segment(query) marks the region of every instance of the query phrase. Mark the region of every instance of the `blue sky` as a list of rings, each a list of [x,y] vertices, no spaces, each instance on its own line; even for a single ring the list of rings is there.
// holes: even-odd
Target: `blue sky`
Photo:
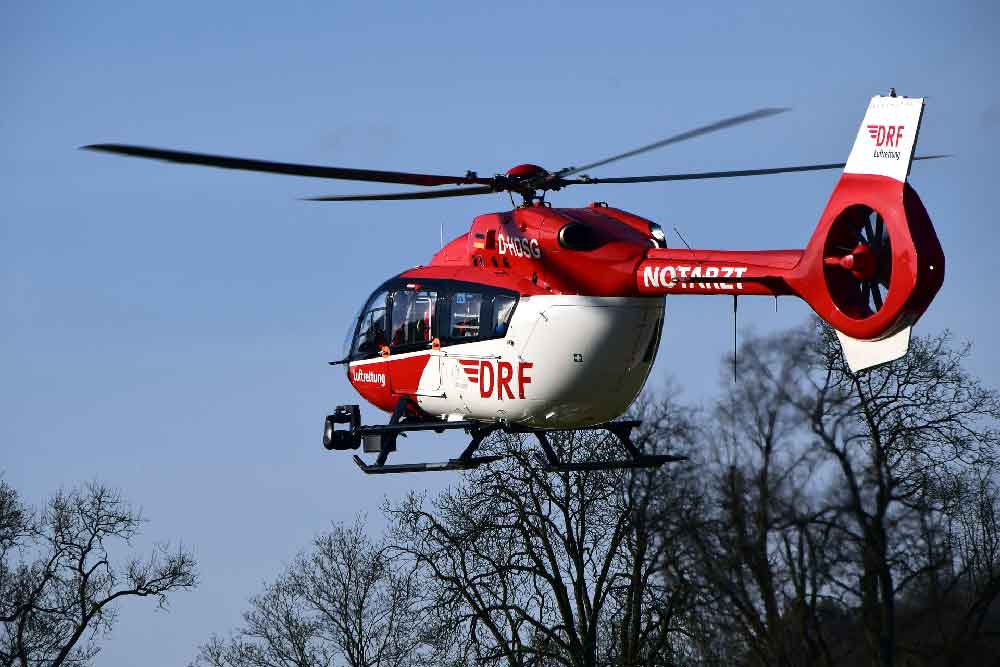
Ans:
[[[280,3],[261,9],[241,3],[169,3],[5,3],[0,29],[0,180],[4,197],[0,210],[0,471],[33,503],[62,486],[94,478],[119,486],[150,518],[146,538],[183,540],[201,560],[202,584],[196,592],[173,597],[170,614],[153,613],[145,602],[128,603],[100,661],[103,665],[182,664],[209,635],[236,625],[247,598],[328,523],[367,509],[376,523],[383,496],[447,485],[449,475],[364,478],[347,456],[327,453],[319,446],[322,417],[338,403],[357,402],[341,371],[332,369],[349,315],[381,280],[432,256],[443,224],[447,236],[459,235],[477,214],[510,206],[502,196],[420,202],[317,204],[296,201],[303,195],[379,191],[379,186],[221,171],[144,162],[76,151],[79,144],[112,141],[366,168],[490,174],[526,161],[557,168],[607,156],[722,117],[764,106],[791,106],[793,112],[605,167],[595,177],[845,160],[869,97],[895,86],[901,94],[929,97],[918,152],[951,152],[955,159],[915,165],[911,179],[932,216],[948,259],[946,283],[917,332],[952,331],[975,344],[972,369],[992,384],[1000,367],[994,278],[998,236],[993,193],[1000,131],[998,14],[993,3],[629,3]],[[754,249],[804,246],[838,176],[820,173],[724,181],[583,188],[553,194],[556,205],[576,206],[600,199],[679,229],[693,246]],[[675,299],[668,302],[668,326],[652,384],[674,376],[691,402],[709,397],[720,378],[719,359],[732,348],[731,302],[723,298]],[[740,306],[740,325],[765,333],[803,320],[809,311],[801,302],[744,299]],[[416,436],[406,440],[399,459],[443,459],[459,449],[458,440]]]

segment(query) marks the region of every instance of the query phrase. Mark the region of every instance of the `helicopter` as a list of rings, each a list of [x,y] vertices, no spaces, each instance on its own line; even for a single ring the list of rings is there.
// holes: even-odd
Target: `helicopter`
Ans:
[[[421,186],[426,189],[397,193],[317,196],[307,200],[329,202],[425,199],[509,193],[513,209],[476,216],[467,232],[443,245],[428,264],[409,269],[378,285],[349,324],[342,359],[329,363],[344,366],[348,381],[364,400],[391,415],[387,424],[362,425],[359,405],[340,405],[325,419],[323,445],[331,450],[363,450],[378,456],[371,465],[355,454],[354,461],[364,473],[377,474],[471,469],[498,460],[500,455],[475,454],[487,436],[497,431],[536,435],[547,470],[560,471],[656,467],[686,457],[642,452],[629,437],[639,421],[619,420],[641,391],[656,357],[664,323],[666,296],[718,295],[739,296],[793,296],[803,299],[838,334],[848,366],[855,371],[887,363],[907,353],[911,329],[944,283],[944,255],[925,207],[907,180],[913,161],[947,156],[914,156],[925,100],[898,95],[872,97],[846,162],[731,171],[596,178],[585,173],[622,159],[788,111],[784,108],[765,108],[734,116],[601,160],[552,172],[531,163],[485,178],[472,171],[453,176],[283,163],[121,144],[93,144],[84,149],[178,163],[300,176]],[[804,250],[712,250],[667,247],[665,232],[658,223],[599,201],[582,208],[556,208],[546,201],[546,193],[574,186],[725,178],[836,169],[843,171]],[[400,433],[464,429],[471,441],[458,457],[439,462],[388,464]],[[628,454],[620,460],[568,461],[561,459],[546,434],[580,429],[603,429],[614,435]]]

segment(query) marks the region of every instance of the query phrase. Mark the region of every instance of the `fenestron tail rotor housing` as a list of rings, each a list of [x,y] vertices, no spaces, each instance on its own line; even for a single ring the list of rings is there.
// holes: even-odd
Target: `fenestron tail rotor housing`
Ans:
[[[863,204],[858,204],[847,209],[837,218],[831,228],[824,251],[824,274],[832,299],[841,310],[859,319],[866,318],[879,312],[884,306],[891,284],[893,259],[891,238],[885,221],[879,212]]]

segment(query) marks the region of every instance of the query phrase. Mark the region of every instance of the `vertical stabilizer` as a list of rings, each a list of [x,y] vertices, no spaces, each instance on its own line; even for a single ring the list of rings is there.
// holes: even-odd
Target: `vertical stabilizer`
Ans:
[[[871,100],[845,168],[845,173],[887,176],[903,183],[907,180],[917,140],[925,99],[888,96],[875,96]]]

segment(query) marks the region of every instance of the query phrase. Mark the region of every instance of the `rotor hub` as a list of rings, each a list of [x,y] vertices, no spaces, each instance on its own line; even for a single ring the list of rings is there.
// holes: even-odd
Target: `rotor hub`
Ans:
[[[526,163],[513,167],[505,173],[508,178],[520,180],[528,180],[536,178],[543,178],[548,176],[549,172],[540,166]]]
[[[870,281],[876,278],[879,271],[879,259],[873,251],[870,245],[859,243],[850,253],[841,257],[824,257],[824,264],[828,266],[837,266],[850,272],[855,279],[861,281]]]
[[[545,191],[559,188],[550,183],[551,174],[544,168],[535,164],[525,163],[511,168],[502,176],[498,176],[501,185],[498,189],[516,193],[522,197],[524,206],[528,206],[544,200]]]

